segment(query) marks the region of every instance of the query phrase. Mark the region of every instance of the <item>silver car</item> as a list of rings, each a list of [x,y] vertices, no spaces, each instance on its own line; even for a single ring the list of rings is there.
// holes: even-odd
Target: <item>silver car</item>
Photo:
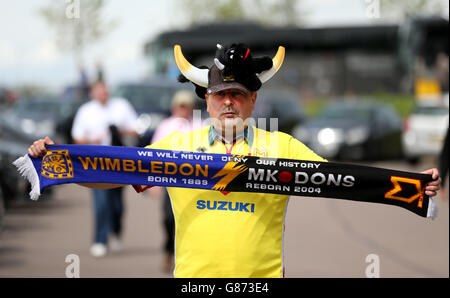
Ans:
[[[418,104],[410,116],[405,120],[403,129],[402,142],[404,154],[408,161],[412,163],[417,163],[421,157],[428,156],[438,156],[442,148],[445,136],[449,123],[449,109],[448,103],[443,105],[429,104]]]

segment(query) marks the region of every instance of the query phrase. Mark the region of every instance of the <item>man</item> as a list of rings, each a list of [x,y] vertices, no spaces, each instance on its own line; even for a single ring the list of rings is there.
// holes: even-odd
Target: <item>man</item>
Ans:
[[[90,94],[92,99],[80,107],[75,117],[72,129],[72,137],[75,144],[108,145],[121,145],[121,136],[128,135],[135,135],[135,125],[137,117],[136,113],[133,108],[126,99],[120,98],[109,98],[109,92],[105,83],[101,81],[97,81],[92,87]],[[122,246],[121,239],[123,210],[122,188],[114,188],[112,189],[93,189],[94,219],[94,242],[90,250],[91,255],[95,257],[104,257],[107,253],[107,245],[109,239],[109,244],[111,250],[116,251],[121,250]]]
[[[184,132],[188,132],[194,129],[194,125],[192,117],[195,104],[194,96],[191,91],[187,90],[178,90],[174,95],[172,99],[171,106],[171,116],[160,123],[153,136],[151,143],[153,143],[167,136],[172,133],[177,131]]]
[[[446,135],[444,139],[444,143],[439,155],[439,171],[441,175],[442,182],[441,183],[442,190],[441,191],[441,198],[444,200],[448,199],[447,198],[447,189],[445,185],[449,167],[449,128],[447,128],[447,130]]]
[[[284,223],[288,199],[287,195],[260,193],[240,193],[168,187],[176,224],[175,268],[174,277],[284,277]],[[196,94],[206,99],[208,113],[212,119],[212,125],[187,133],[176,132],[148,147],[184,151],[233,154],[320,161],[325,161],[292,136],[276,131],[272,133],[255,127],[248,122],[257,100],[257,91],[263,83],[272,77],[281,65],[283,54],[278,53],[270,64],[266,59],[252,58],[249,49],[239,45],[224,47],[219,45],[215,63],[210,69],[198,69],[189,64],[182,56],[180,49],[175,48],[177,64],[185,77],[182,81],[193,81],[196,85]],[[28,151],[34,156],[42,155],[45,151],[45,145],[52,142],[48,139],[38,141]],[[439,188],[438,182],[434,181],[426,186],[427,195],[434,196]],[[425,171],[437,179],[438,173],[435,168]],[[112,187],[115,185],[90,184],[91,187]]]
[[[192,117],[195,104],[194,95],[188,90],[178,90],[172,98],[171,107],[171,116],[163,121],[158,127],[153,136],[151,143],[158,141],[175,132],[188,132],[194,130],[194,125]],[[163,190],[159,187],[154,187],[150,190],[152,197],[159,197],[163,196],[163,225],[166,238],[164,247],[165,257],[163,265],[163,270],[167,272],[172,270],[173,266],[175,231],[175,223],[171,203],[167,191]]]

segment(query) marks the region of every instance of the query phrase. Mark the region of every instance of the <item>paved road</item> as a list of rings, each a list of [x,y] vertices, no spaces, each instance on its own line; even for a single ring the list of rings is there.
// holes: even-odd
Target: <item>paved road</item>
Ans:
[[[424,219],[398,207],[318,198],[291,197],[286,220],[285,260],[287,277],[365,277],[365,269],[372,263],[366,263],[366,256],[376,254],[379,258],[380,277],[449,277],[449,228],[448,199],[435,198],[440,211],[437,220]],[[55,198],[48,201],[29,202],[8,210],[4,229],[0,234],[0,277],[65,277],[67,255],[74,254],[79,256],[81,277],[172,277],[160,270],[163,255],[161,250],[163,238],[160,216],[160,202],[141,194],[137,194],[128,186],[126,192],[125,251],[94,260],[89,254],[89,247],[92,234],[92,217],[90,193],[88,189],[75,185],[54,186]],[[382,162],[369,165],[403,170],[418,171],[432,166],[429,161],[414,168],[401,162]]]

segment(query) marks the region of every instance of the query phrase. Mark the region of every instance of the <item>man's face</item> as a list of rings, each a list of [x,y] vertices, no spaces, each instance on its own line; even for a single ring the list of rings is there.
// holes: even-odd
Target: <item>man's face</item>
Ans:
[[[223,127],[227,130],[232,129],[233,133],[240,132],[243,128],[242,124],[246,125],[246,120],[250,118],[256,101],[257,93],[255,92],[249,94],[237,89],[230,89],[228,90],[220,91],[211,95],[206,94],[207,109],[215,127],[223,131]],[[217,127],[218,123],[221,127]]]
[[[101,104],[105,104],[107,101],[109,97],[109,94],[107,86],[103,83],[96,83],[92,88],[91,93],[91,97],[96,100],[100,102]]]

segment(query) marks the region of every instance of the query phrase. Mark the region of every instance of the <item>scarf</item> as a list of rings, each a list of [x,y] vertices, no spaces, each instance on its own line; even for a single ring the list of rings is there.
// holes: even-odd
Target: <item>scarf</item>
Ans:
[[[114,146],[74,145],[49,145],[47,153],[42,157],[34,158],[27,154],[19,158],[13,163],[22,175],[28,179],[32,187],[30,194],[31,199],[37,200],[43,189],[52,185],[71,183],[99,183],[126,184],[141,186],[156,186],[192,188],[226,192],[253,192],[300,196],[330,198],[366,202],[396,205],[411,211],[423,217],[434,217],[438,214],[436,205],[424,192],[425,185],[433,180],[431,175],[343,163],[323,162],[289,159],[268,158],[239,155],[200,153]]]

